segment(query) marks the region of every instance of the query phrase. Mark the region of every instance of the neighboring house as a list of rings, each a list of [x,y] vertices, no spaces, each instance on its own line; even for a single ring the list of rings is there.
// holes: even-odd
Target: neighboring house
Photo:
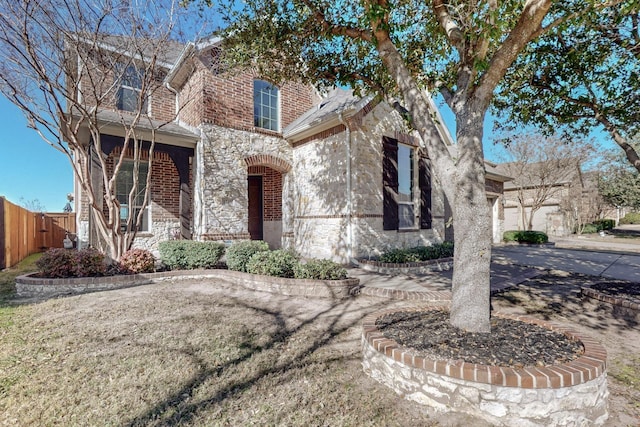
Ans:
[[[151,168],[151,199],[133,246],[156,250],[159,241],[177,238],[231,242],[249,239],[263,239],[273,248],[291,248],[304,257],[328,258],[345,263],[355,258],[375,256],[387,249],[439,242],[445,239],[445,202],[438,184],[431,178],[428,154],[421,148],[415,132],[410,131],[399,113],[386,103],[372,97],[357,98],[349,91],[337,89],[323,98],[311,87],[295,83],[276,87],[249,72],[224,73],[216,66],[220,40],[214,39],[204,43],[179,46],[167,54],[162,90],[156,91],[147,100],[148,119],[140,121],[138,137],[144,139],[157,123],[172,120],[155,132],[156,146]],[[98,112],[102,128],[102,155],[110,159],[119,154],[123,139],[121,117],[128,104],[137,100],[136,81],[132,78],[120,85],[113,108]],[[94,238],[86,198],[76,185],[76,206],[80,244],[91,245]],[[494,226],[500,228],[502,177],[487,183],[496,218]],[[128,194],[132,186],[122,179],[122,194]],[[143,166],[138,173],[145,178],[149,168]],[[134,172],[125,166],[122,177]]]
[[[599,195],[595,178],[592,174],[583,172],[579,163],[574,159],[567,159],[562,161],[540,162],[528,164],[509,163],[500,164],[495,167],[499,172],[513,177],[512,181],[505,183],[504,190],[504,225],[506,230],[527,230],[531,222],[531,229],[544,232],[551,236],[564,236],[579,230],[580,226],[602,218],[611,218],[616,212],[603,201]]]

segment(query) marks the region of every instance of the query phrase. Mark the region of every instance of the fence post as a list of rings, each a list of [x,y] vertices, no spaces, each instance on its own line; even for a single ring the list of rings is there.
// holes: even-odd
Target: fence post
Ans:
[[[0,196],[0,270],[6,268],[6,238],[5,215],[5,205],[6,201],[5,198]]]

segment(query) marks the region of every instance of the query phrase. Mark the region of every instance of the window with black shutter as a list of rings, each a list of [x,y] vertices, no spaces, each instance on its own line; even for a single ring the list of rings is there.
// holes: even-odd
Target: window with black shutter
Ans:
[[[414,229],[416,212],[414,195],[416,190],[414,183],[415,148],[408,145],[400,144],[393,138],[383,137],[383,230],[390,230]],[[425,157],[420,157],[417,162],[419,170],[418,188],[420,192],[420,229],[432,229],[431,196],[431,180],[429,160]]]

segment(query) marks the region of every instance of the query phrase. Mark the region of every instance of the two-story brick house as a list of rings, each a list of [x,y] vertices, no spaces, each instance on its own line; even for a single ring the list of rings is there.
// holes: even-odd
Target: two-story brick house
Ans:
[[[321,97],[313,88],[295,82],[277,87],[248,71],[233,73],[218,66],[219,40],[213,39],[202,43],[179,46],[167,53],[161,89],[154,92],[147,101],[148,122],[141,120],[138,133],[142,139],[155,122],[172,121],[155,132],[156,147],[151,169],[151,199],[134,245],[155,250],[159,241],[178,237],[229,242],[247,239],[264,239],[273,248],[292,248],[305,257],[329,258],[342,262],[378,254],[385,249],[442,241],[445,235],[445,204],[435,182],[430,176],[428,153],[419,147],[418,139],[409,131],[400,115],[386,103],[372,97],[356,98],[349,91],[338,90]],[[119,154],[123,136],[116,123],[127,105],[125,97],[136,91],[134,78],[120,85],[114,109],[101,111],[103,156],[112,157]],[[91,244],[92,235],[86,200],[77,186],[76,204],[80,244]]]

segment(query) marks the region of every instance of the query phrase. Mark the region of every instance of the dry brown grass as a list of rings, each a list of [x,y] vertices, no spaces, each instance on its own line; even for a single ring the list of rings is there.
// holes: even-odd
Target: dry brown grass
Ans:
[[[325,300],[292,299],[268,294],[236,292],[217,283],[181,283],[172,285],[156,285],[54,300],[17,308],[12,323],[0,336],[0,425],[54,425],[75,426],[98,425],[138,426],[183,425],[204,426],[221,425],[376,425],[434,425],[423,408],[403,400],[365,375],[360,365],[360,320],[367,313],[381,306],[379,301],[365,299],[332,304]]]
[[[222,282],[191,281],[144,286],[20,305],[6,312],[0,332],[0,426],[243,426],[247,425],[332,426],[480,426],[484,424],[461,416],[429,414],[427,408],[404,400],[363,373],[360,347],[361,319],[370,312],[407,304],[365,297],[341,302],[289,297],[237,290]],[[495,309],[520,312],[565,323],[594,337],[609,350],[610,426],[634,425],[638,413],[638,382],[633,380],[639,371],[640,330],[634,320],[618,316],[604,305],[579,299],[576,289],[585,282],[585,277],[554,273],[528,282],[494,299]]]

